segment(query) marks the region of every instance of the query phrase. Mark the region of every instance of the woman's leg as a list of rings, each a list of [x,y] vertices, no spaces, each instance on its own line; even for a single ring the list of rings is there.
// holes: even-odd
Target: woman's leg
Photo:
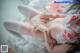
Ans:
[[[32,18],[40,13],[40,12],[32,8],[31,8],[28,6],[24,7],[26,6],[18,6],[18,9],[20,12],[21,13],[26,17],[28,18],[28,20],[32,19]]]
[[[7,21],[5,23],[4,21],[4,26],[8,31],[12,31],[20,34],[33,33],[31,31],[33,28],[32,24],[31,26],[30,23],[26,22],[28,23],[17,22]]]
[[[10,32],[11,31],[16,33],[21,34],[29,35],[37,37],[41,37],[41,34],[43,37],[43,32],[42,32],[38,30],[36,30],[36,28],[34,26],[27,22],[26,23],[14,22],[10,21],[6,21],[5,23],[4,21],[4,27]]]
[[[71,49],[72,45],[64,44],[60,45],[56,45],[53,50],[52,53],[67,53],[67,51],[69,51]],[[73,47],[74,47],[74,46],[73,45]]]

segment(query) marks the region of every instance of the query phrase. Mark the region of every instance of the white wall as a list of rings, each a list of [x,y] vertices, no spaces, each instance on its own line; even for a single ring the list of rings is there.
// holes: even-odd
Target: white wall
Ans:
[[[18,5],[22,4],[20,0],[0,0],[0,43],[5,43],[6,41],[6,40],[10,38],[11,34],[7,31],[6,30],[3,25],[3,22],[7,21],[5,20],[10,20],[14,21],[20,19],[18,18],[23,16],[19,13],[19,12],[17,8]]]

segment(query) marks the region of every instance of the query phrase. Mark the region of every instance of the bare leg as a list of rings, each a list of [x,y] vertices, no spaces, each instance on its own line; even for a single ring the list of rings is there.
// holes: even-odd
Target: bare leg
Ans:
[[[19,34],[23,34],[28,35],[29,33],[29,35],[37,37],[43,35],[41,33],[43,32],[37,31],[34,30],[34,26],[27,22],[27,23],[14,22],[10,21],[6,21],[5,23],[4,21],[4,27],[9,31],[15,32]]]
[[[71,48],[72,50],[71,46],[72,48],[72,45],[64,44],[60,45],[56,45],[53,50],[52,53],[65,53],[70,50]],[[73,45],[73,47],[74,47],[74,46]]]
[[[36,10],[27,6],[26,7],[24,6],[18,6],[18,9],[20,12],[21,13],[29,19],[31,19],[32,18],[38,14],[39,14],[39,11]]]
[[[43,25],[35,26],[34,26],[29,23],[26,23],[26,25],[21,27],[20,32],[23,34],[27,34],[37,37],[41,38],[39,37],[44,37],[44,33],[42,33],[48,29]]]

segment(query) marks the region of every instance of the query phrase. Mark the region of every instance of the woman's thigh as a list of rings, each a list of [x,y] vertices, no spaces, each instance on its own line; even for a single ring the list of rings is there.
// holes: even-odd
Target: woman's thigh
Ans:
[[[64,44],[63,45],[59,45],[55,46],[52,52],[53,53],[66,53],[72,46],[73,45]]]

